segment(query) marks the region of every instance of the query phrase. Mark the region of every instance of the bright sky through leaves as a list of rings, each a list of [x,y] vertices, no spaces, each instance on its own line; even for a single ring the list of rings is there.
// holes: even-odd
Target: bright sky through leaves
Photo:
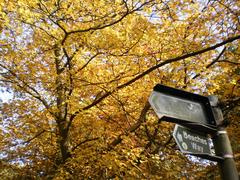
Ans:
[[[184,179],[219,178],[215,165],[206,166],[200,163],[196,163],[179,153],[176,145],[171,136],[174,124],[160,122],[147,102],[153,87],[158,83],[204,95],[216,94],[221,98],[225,115],[230,121],[229,131],[237,164],[239,169],[240,140],[239,125],[239,111],[240,93],[239,86],[240,76],[239,55],[240,51],[239,42],[240,37],[239,28],[239,0],[200,1],[178,0],[169,1],[149,0],[40,0],[0,0],[0,88],[10,91],[11,101],[1,103],[0,138],[0,150],[4,155],[0,160],[0,177],[14,179],[28,178],[33,179],[87,179]],[[2,92],[1,97],[7,98],[6,92]]]

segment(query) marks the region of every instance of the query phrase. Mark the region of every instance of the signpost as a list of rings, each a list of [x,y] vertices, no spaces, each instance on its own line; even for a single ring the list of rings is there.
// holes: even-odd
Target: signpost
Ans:
[[[218,162],[220,168],[221,176],[223,180],[238,180],[239,177],[235,163],[233,158],[231,146],[226,132],[223,126],[221,126],[221,122],[216,123],[216,121],[220,121],[223,119],[221,110],[217,106],[217,98],[210,98],[169,87],[157,84],[149,98],[149,102],[156,113],[160,119],[165,121],[177,123],[183,126],[176,125],[173,133],[173,136],[182,152]],[[215,152],[216,150],[216,155],[212,155],[208,141],[207,134],[211,134],[213,141]],[[211,105],[210,103],[210,99],[211,99]]]
[[[200,129],[203,131],[212,133],[216,132],[216,124],[213,113],[212,114],[210,103],[208,98],[203,96],[176,89],[158,84],[154,88],[154,90],[150,96],[149,101],[152,107],[160,119],[180,124],[191,128]]]
[[[179,147],[181,151],[181,152],[189,154],[211,154],[211,152],[208,138],[206,134],[202,134],[198,132],[191,130],[188,128],[178,125],[176,125],[174,129],[173,136]]]

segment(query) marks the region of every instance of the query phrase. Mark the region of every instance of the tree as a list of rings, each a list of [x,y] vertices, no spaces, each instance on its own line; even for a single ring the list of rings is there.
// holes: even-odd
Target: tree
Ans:
[[[11,166],[19,176],[58,178],[66,179],[77,178],[103,179],[114,178],[170,178],[189,177],[189,173],[205,169],[182,156],[174,149],[175,145],[171,141],[171,135],[172,124],[159,122],[146,101],[155,83],[160,83],[204,94],[220,93],[223,85],[229,82],[236,82],[235,75],[228,72],[238,72],[239,67],[239,13],[237,9],[239,2],[235,1],[218,1],[214,2],[139,0],[98,0],[90,1],[54,0],[50,1],[36,0],[19,0],[0,2],[0,20],[4,22],[1,28],[0,67],[1,76],[0,81],[2,87],[12,93],[13,97],[10,101],[2,103],[1,144],[2,159],[7,169]],[[230,52],[231,47],[236,48],[235,54]],[[238,88],[235,83],[234,92],[238,92]],[[177,166],[171,162],[177,162]]]

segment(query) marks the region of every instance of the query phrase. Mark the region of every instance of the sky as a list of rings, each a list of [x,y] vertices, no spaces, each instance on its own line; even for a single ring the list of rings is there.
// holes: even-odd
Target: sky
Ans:
[[[12,98],[13,96],[13,94],[5,91],[1,91],[3,89],[1,86],[0,89],[0,102],[6,102]]]

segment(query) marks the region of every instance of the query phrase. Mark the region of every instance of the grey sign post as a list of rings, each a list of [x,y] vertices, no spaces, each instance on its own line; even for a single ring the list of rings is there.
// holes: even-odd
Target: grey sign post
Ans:
[[[179,125],[175,125],[173,136],[179,147],[181,151],[181,152],[189,154],[211,154],[210,146],[209,144],[207,135],[203,134],[198,133],[200,132],[193,131],[188,128]]]
[[[223,125],[221,125],[221,119],[222,114],[221,110],[217,106],[217,98],[210,98],[211,102],[207,97],[191,93],[173,88],[157,84],[154,88],[154,90],[150,96],[149,101],[152,107],[160,119],[163,120],[183,125],[183,126],[176,125],[173,136],[182,152],[198,156],[210,160],[217,161],[219,165],[221,173],[222,180],[238,180],[239,176],[237,170],[233,157],[231,146],[226,132]],[[212,155],[208,142],[206,134],[211,134],[213,137],[213,142],[216,155]],[[217,124],[216,121],[220,121]],[[205,134],[200,134],[200,132]]]
[[[172,122],[195,129],[203,131],[209,133],[216,133],[216,124],[213,113],[211,109],[210,103],[208,98],[203,96],[176,89],[158,84],[154,87],[154,91],[151,94],[149,98],[149,102],[156,113],[160,119],[165,121]]]
[[[215,96],[211,96],[207,98],[209,98],[211,103],[214,115],[217,122],[219,124],[217,133],[215,135],[212,139],[213,139],[214,148],[216,153],[216,155],[220,156],[224,159],[223,160],[218,162],[218,165],[220,170],[221,176],[223,180],[239,180],[240,178],[234,159],[233,153],[228,135],[223,125],[221,125],[222,121],[224,120],[223,115],[221,110],[218,106],[218,98]]]

